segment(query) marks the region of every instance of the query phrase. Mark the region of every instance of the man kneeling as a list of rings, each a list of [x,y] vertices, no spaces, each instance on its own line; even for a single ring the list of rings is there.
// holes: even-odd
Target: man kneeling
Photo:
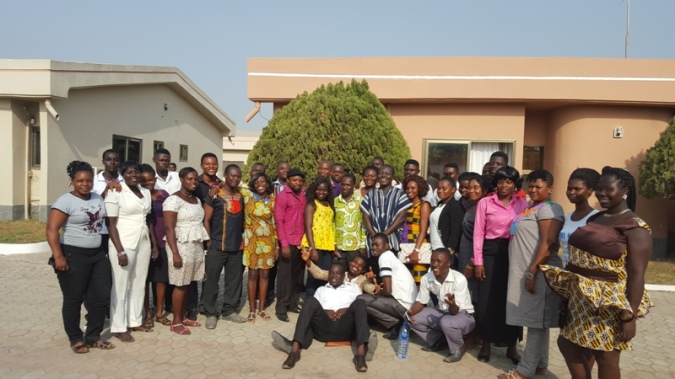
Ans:
[[[272,332],[273,343],[278,348],[289,354],[281,368],[292,369],[301,356],[300,349],[308,349],[314,339],[324,342],[343,341],[355,338],[357,349],[353,362],[357,371],[366,373],[367,369],[366,361],[370,361],[377,346],[377,338],[375,334],[370,332],[367,322],[367,314],[365,301],[356,299],[360,292],[359,286],[345,281],[345,268],[340,263],[333,263],[330,267],[328,275],[328,284],[317,289],[313,297],[306,299],[297,321],[295,332],[292,343],[276,331]]]
[[[468,289],[467,281],[463,274],[450,269],[451,263],[451,253],[445,249],[433,250],[430,262],[432,272],[428,273],[422,278],[418,295],[416,301],[408,312],[411,322],[411,329],[427,342],[427,346],[422,350],[433,351],[440,350],[439,345],[440,339],[445,336],[451,353],[443,360],[449,363],[458,362],[463,356],[466,350],[462,336],[469,334],[475,326],[474,311]],[[435,294],[439,300],[436,308],[426,307],[430,299],[430,293]]]

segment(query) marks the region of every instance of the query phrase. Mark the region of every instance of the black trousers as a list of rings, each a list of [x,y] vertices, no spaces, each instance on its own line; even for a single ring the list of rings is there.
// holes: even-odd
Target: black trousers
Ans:
[[[59,272],[57,276],[63,295],[62,314],[65,330],[71,345],[78,342],[93,343],[99,340],[102,332],[111,294],[112,278],[110,263],[106,254],[100,247],[88,249],[67,245],[61,245],[62,251],[67,260],[70,270],[66,272]],[[86,336],[80,328],[81,308],[83,302],[88,313],[86,331]]]
[[[297,308],[299,299],[298,290],[299,280],[302,281],[303,269],[305,265],[302,260],[300,252],[297,246],[290,246],[290,258],[280,257],[277,263],[277,301],[275,310],[277,314],[286,314],[289,309]]]
[[[317,250],[318,255],[318,259],[316,263],[318,267],[324,270],[329,270],[331,265],[332,265],[334,256],[332,251],[322,250]],[[308,275],[307,279],[306,288],[306,297],[312,297],[318,288],[325,285],[328,282],[316,279],[312,275]]]
[[[332,321],[317,299],[315,297],[307,298],[298,318],[294,335],[293,341],[298,341],[303,349],[308,349],[311,345],[314,339],[323,342],[355,340],[358,345],[368,343],[370,332],[367,322],[367,313],[365,301],[357,299],[351,304],[347,311],[341,318],[336,321]]]
[[[209,249],[205,258],[205,264],[206,280],[203,286],[202,301],[207,316],[217,316],[220,314],[227,316],[237,311],[241,302],[243,273],[244,269],[242,261],[242,251],[230,252],[223,252],[211,249]],[[218,286],[221,272],[224,267],[224,291],[223,296],[224,302],[221,310],[219,311],[216,304],[219,290]]]
[[[277,271],[277,264],[270,269],[268,271],[268,290],[266,300],[267,298],[267,302],[271,304],[275,298],[276,294],[275,289],[276,285]]]

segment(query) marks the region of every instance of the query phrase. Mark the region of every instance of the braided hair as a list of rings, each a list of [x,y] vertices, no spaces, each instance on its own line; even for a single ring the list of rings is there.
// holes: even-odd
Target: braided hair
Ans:
[[[635,212],[636,206],[636,189],[635,180],[633,176],[626,169],[614,167],[606,166],[602,170],[602,176],[612,176],[616,178],[621,184],[622,188],[626,188],[628,191],[626,200],[627,204],[631,211]]]
[[[69,163],[66,170],[69,177],[72,181],[75,177],[77,172],[84,171],[91,173],[93,177],[93,170],[92,166],[88,163],[83,161],[74,160]]]
[[[553,186],[554,182],[554,178],[552,174],[548,170],[542,169],[537,169],[532,171],[528,174],[526,179],[529,183],[533,182],[537,180],[541,180],[546,183],[549,187]]]

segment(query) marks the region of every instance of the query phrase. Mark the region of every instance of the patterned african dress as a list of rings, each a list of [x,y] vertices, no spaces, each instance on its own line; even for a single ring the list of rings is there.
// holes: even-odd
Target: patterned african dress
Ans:
[[[252,193],[244,198],[245,210],[244,239],[243,265],[252,269],[269,269],[274,267],[274,251],[276,247],[276,229],[274,219],[274,211],[275,197],[272,193],[268,198],[261,198],[257,193]]]
[[[626,259],[628,254],[625,232],[638,227],[651,231],[648,225],[638,217],[621,220],[615,225],[609,226],[592,222],[599,214],[590,219],[588,224],[579,228],[569,237],[569,263],[566,270],[545,264],[540,266],[550,287],[561,296],[569,300],[567,324],[560,331],[561,336],[582,347],[594,350],[606,351],[631,349],[631,343],[621,341],[615,337],[620,334],[622,320],[630,320],[634,315],[626,295],[627,281]],[[636,317],[645,316],[653,304],[645,290]]]
[[[427,231],[420,231],[421,213],[422,204],[429,202],[422,200],[415,204],[407,210],[406,219],[405,223],[403,224],[402,243],[406,243],[415,244],[420,233],[424,233],[425,236],[423,242],[424,244],[429,242]],[[416,283],[419,284],[423,276],[428,272],[429,266],[428,264],[416,263],[418,264],[406,264],[410,271]]]

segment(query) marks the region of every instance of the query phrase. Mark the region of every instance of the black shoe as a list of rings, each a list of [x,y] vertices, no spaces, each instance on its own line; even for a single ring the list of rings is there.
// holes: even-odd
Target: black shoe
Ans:
[[[290,320],[287,314],[276,314],[276,316],[280,321],[285,322],[290,322]]]
[[[367,372],[368,368],[365,359],[364,355],[355,355],[353,359],[353,361],[356,371],[361,372]]]
[[[398,329],[394,327],[388,332],[383,335],[384,338],[390,340],[397,340],[398,338]]]
[[[432,345],[424,345],[421,349],[422,351],[431,352],[437,352],[443,350],[443,346],[438,342],[437,342]]]
[[[301,310],[301,308],[299,307],[295,307],[297,308],[288,309],[288,312],[299,314]]]
[[[284,369],[292,369],[295,365],[300,359],[300,353],[298,352],[290,352],[287,358],[282,365],[283,370]]]
[[[286,338],[276,331],[272,331],[271,333],[274,347],[275,347],[284,352],[288,354],[291,354],[292,342]]]
[[[448,363],[452,363],[459,362],[462,358],[464,356],[465,352],[466,351],[461,348],[459,348],[456,353],[452,354],[449,354],[445,359],[444,357],[444,362]]]
[[[477,360],[480,362],[486,363],[490,361],[490,354],[485,355],[479,354],[478,353]]]

